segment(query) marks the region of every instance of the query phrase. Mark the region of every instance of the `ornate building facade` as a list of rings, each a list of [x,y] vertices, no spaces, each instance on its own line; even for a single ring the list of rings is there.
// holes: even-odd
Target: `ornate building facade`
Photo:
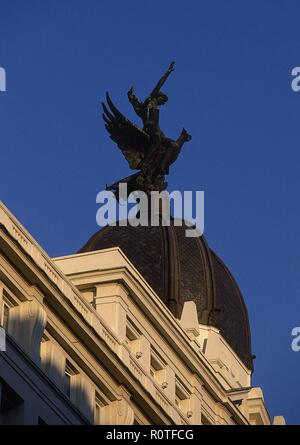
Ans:
[[[241,294],[231,274],[223,263],[209,248],[204,239],[184,238],[180,227],[160,227],[147,229],[108,227],[97,233],[77,254],[51,259],[2,203],[0,209],[0,322],[6,333],[6,349],[0,353],[0,424],[98,424],[121,425],[146,424],[156,425],[243,424],[281,424],[285,421],[280,415],[271,420],[264,402],[262,390],[251,385],[252,363],[250,332],[246,308]]]

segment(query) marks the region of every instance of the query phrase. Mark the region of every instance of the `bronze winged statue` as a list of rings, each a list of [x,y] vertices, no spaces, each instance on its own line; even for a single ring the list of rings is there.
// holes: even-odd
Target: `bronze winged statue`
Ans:
[[[143,128],[140,128],[127,119],[114,105],[108,93],[106,93],[106,97],[107,105],[102,103],[105,126],[111,138],[118,146],[127,160],[131,169],[139,170],[138,172],[111,185],[106,189],[114,191],[118,199],[118,187],[119,183],[127,183],[127,189],[128,195],[135,190],[141,190],[149,194],[153,191],[161,191],[166,189],[165,175],[169,174],[169,166],[174,163],[178,156],[184,143],[191,140],[191,137],[184,128],[177,140],[170,139],[161,130],[159,124],[159,107],[163,105],[167,102],[168,98],[161,90],[161,88],[173,70],[175,62],[172,62],[166,72],[161,78],[156,85],[149,96],[142,102],[136,97],[133,91],[133,87],[127,92],[128,98],[136,113],[141,119],[143,123]]]

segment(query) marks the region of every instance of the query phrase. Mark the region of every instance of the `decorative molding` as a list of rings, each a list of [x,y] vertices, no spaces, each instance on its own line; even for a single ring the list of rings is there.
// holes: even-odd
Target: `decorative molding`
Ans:
[[[9,314],[8,332],[15,340],[27,353],[35,362],[40,363],[40,343],[46,324],[46,313],[42,304],[33,299],[22,303],[19,305],[10,309]]]
[[[100,416],[103,420],[103,423],[107,425],[133,425],[134,421],[134,412],[130,404],[130,395],[124,387],[120,387],[120,395],[118,400],[112,402],[108,405],[102,408],[104,414]]]
[[[72,377],[73,394],[72,401],[91,423],[93,423],[94,414],[94,410],[95,390],[93,386],[83,374],[78,374]]]
[[[42,368],[48,377],[62,390],[64,389],[64,379],[65,373],[66,357],[63,352],[56,344],[51,341],[46,341],[41,343],[41,362]]]

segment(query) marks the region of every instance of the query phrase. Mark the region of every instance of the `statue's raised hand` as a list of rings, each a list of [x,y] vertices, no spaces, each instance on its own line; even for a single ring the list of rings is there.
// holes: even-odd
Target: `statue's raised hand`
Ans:
[[[131,100],[134,98],[134,90],[133,86],[132,86],[127,93],[127,95],[130,101]]]
[[[175,67],[175,61],[172,61],[169,67],[168,71],[171,72],[175,70],[174,65]]]

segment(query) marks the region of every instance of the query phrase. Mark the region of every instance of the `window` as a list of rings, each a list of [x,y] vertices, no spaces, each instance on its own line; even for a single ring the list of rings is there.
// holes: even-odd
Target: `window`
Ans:
[[[153,349],[151,350],[150,367],[150,374],[153,379],[159,384],[163,384],[163,383],[165,379],[165,369],[166,365],[165,363],[158,353]]]
[[[52,364],[51,351],[52,341],[48,335],[48,333],[46,334],[44,333],[41,339],[40,346],[40,356],[41,364],[42,368],[46,374],[51,373],[52,368]]]
[[[104,407],[108,405],[107,401],[104,395],[99,394],[101,393],[96,392],[95,397],[94,419],[94,424],[96,425],[100,425],[105,423],[105,420]]]
[[[23,399],[5,382],[0,380],[0,391],[1,395],[0,402],[0,425],[17,425],[23,423]]]
[[[201,424],[204,425],[210,425],[212,424],[204,414],[201,414]]]
[[[64,392],[67,396],[67,397],[71,398],[72,388],[72,380],[75,375],[78,374],[78,373],[72,365],[67,361],[66,360],[65,373]]]
[[[189,407],[190,403],[190,394],[188,390],[182,382],[176,377],[175,388],[175,403],[178,408],[186,415],[190,415]]]
[[[8,303],[4,300],[2,302],[1,312],[1,316],[0,323],[3,328],[7,330],[8,326],[9,315],[9,311],[10,307]]]
[[[18,305],[17,300],[16,302],[15,298],[6,287],[2,288],[2,293],[1,290],[1,286],[0,289],[0,326],[1,326],[6,330],[8,329],[9,319],[10,310],[14,307]]]
[[[139,339],[141,334],[137,327],[129,320],[127,320],[126,331],[126,337],[125,342],[129,349],[132,354],[136,354],[141,351],[139,351],[140,347],[140,343]]]
[[[95,409],[94,422],[96,425],[100,425],[101,423],[101,406],[96,400],[95,405]]]

